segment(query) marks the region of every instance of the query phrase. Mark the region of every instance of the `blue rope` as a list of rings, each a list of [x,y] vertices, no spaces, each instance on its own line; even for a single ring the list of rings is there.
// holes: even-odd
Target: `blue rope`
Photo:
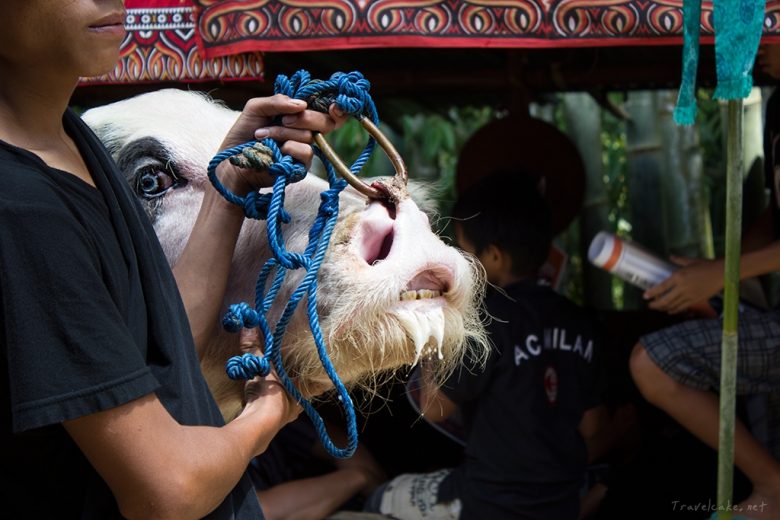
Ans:
[[[274,139],[266,138],[261,143],[271,150],[273,162],[267,170],[274,179],[272,192],[263,194],[252,192],[243,197],[235,195],[224,187],[216,177],[216,167],[224,160],[240,154],[244,148],[253,146],[258,141],[251,141],[220,152],[208,164],[208,175],[211,183],[226,200],[243,208],[247,218],[267,220],[267,236],[273,255],[260,270],[256,285],[255,308],[244,303],[232,304],[221,322],[227,331],[237,332],[244,328],[259,327],[265,340],[264,356],[256,356],[249,353],[231,358],[226,364],[226,372],[231,379],[250,379],[258,375],[263,377],[269,374],[272,362],[284,387],[301,405],[312,421],[327,452],[334,457],[345,458],[351,456],[357,447],[358,438],[354,406],[328,355],[317,312],[317,277],[338,217],[340,192],[347,186],[346,181],[337,177],[335,170],[319,148],[312,144],[314,152],[326,167],[329,189],[321,193],[321,201],[317,215],[309,231],[308,243],[303,253],[290,252],[285,248],[282,225],[291,222],[291,217],[284,209],[284,194],[287,186],[304,178],[307,173],[304,165],[281,153]],[[336,446],[328,435],[323,419],[309,401],[305,400],[293,384],[282,363],[281,348],[284,333],[299,303],[305,295],[308,302],[307,309],[309,324],[321,363],[336,390],[347,421],[347,446],[342,448]],[[293,98],[306,100],[311,105],[335,95],[334,101],[340,110],[357,118],[368,117],[375,124],[379,124],[376,108],[369,94],[370,84],[359,72],[334,73],[328,81],[311,80],[308,72],[301,70],[288,79],[284,74],[276,78],[274,91]],[[267,315],[285,279],[288,270],[303,269],[307,272],[287,303],[273,331],[267,319]],[[368,160],[377,143],[371,136],[363,151],[350,168],[356,175]],[[327,110],[327,103],[320,108]]]

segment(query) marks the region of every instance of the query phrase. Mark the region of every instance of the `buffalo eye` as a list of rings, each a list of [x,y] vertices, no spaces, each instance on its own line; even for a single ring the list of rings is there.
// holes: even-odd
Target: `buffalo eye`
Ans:
[[[143,198],[149,199],[159,197],[163,195],[171,189],[175,188],[183,183],[175,175],[168,171],[157,166],[152,166],[141,170],[137,176],[136,187],[136,193]]]

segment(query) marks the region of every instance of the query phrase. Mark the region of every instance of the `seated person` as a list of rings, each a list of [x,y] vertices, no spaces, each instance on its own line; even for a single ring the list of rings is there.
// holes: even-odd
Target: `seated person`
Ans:
[[[464,461],[457,467],[426,474],[402,474],[378,489],[369,499],[365,509],[401,519],[577,519],[588,458],[585,439],[594,435],[604,410],[600,403],[602,378],[598,370],[601,354],[601,340],[598,328],[583,310],[535,277],[547,257],[551,242],[550,212],[543,197],[523,172],[511,171],[490,175],[464,194],[454,207],[456,237],[460,247],[477,257],[485,269],[489,282],[496,286],[486,297],[486,309],[492,318],[488,328],[494,348],[484,366],[463,366],[439,389],[426,377],[428,360],[423,363],[421,405],[426,419],[442,421],[459,408],[467,429]]]
[[[301,415],[298,419],[284,427],[274,438],[265,452],[253,460],[249,470],[266,519],[277,520],[292,518],[299,520],[320,520],[341,509],[359,509],[362,505],[362,500],[387,478],[368,450],[361,444],[350,458],[334,459],[328,455],[317,437],[316,430],[307,415]],[[336,444],[343,444],[346,440],[337,436],[337,428],[329,426],[328,430]]]
[[[717,449],[719,437],[719,401],[715,392],[719,388],[722,332],[722,321],[716,318],[692,320],[643,336],[632,352],[630,366],[633,377],[640,391],[647,400],[667,413],[703,442]],[[747,232],[743,241],[743,254],[740,260],[740,278],[747,278],[780,271],[780,200],[777,187],[780,182],[780,95],[776,90],[767,103],[764,140],[766,181],[771,193],[769,207]],[[738,333],[737,391],[739,395],[766,394],[775,402],[780,395],[780,311],[776,308],[767,311],[751,310],[740,315]],[[768,447],[774,451],[774,456],[754,438],[742,422],[737,421],[735,427],[735,464],[751,481],[754,491],[745,501],[735,506],[737,511],[755,519],[768,518],[780,519],[780,465],[775,458],[780,450],[780,419],[775,412],[769,421]],[[689,262],[667,279],[644,293],[651,308],[672,313],[679,313],[723,290],[724,262],[720,259]],[[759,51],[759,64],[773,77],[780,77],[780,46],[770,46]],[[766,69],[773,64],[761,61],[774,59],[774,69]]]

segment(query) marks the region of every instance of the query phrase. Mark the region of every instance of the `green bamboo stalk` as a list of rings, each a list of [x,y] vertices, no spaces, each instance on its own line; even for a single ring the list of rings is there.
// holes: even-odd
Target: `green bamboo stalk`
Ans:
[[[727,148],[725,260],[724,283],[724,307],[721,364],[720,407],[717,499],[719,520],[731,520],[733,504],[734,429],[735,417],[736,385],[736,373],[738,338],[739,268],[741,233],[742,207],[743,100],[728,100]]]

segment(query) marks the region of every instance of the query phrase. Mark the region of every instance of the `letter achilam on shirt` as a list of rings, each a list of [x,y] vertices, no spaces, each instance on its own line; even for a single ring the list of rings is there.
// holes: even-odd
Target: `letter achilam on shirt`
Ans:
[[[573,334],[562,327],[544,328],[542,339],[534,334],[529,334],[522,343],[514,345],[514,359],[516,366],[520,366],[522,363],[540,355],[543,350],[558,350],[564,352],[569,352],[580,356],[588,363],[592,362],[593,350],[593,340],[584,337],[578,334]]]

